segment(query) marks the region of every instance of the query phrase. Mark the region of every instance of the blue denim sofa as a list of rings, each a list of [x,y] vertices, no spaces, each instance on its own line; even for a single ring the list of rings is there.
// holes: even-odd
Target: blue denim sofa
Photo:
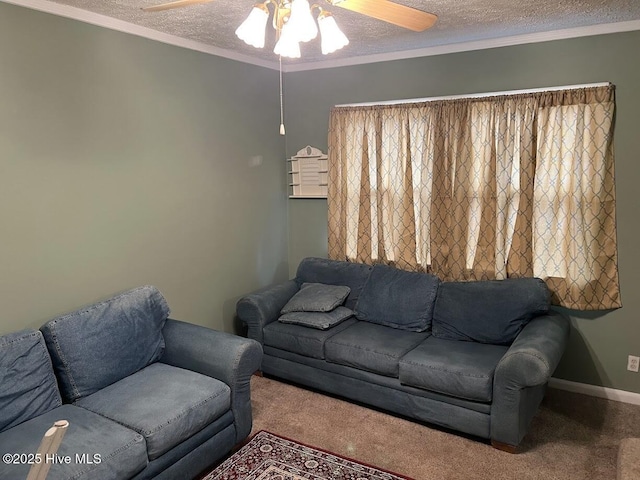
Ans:
[[[69,426],[57,454],[64,462],[51,465],[47,479],[95,479],[192,478],[213,464],[246,438],[251,431],[250,377],[260,366],[262,351],[259,342],[171,319],[166,301],[155,287],[144,286],[49,321],[39,330],[25,330],[0,337],[0,454],[14,454],[15,462],[0,462],[0,479],[26,478],[30,466],[18,454],[35,454],[45,431],[57,420],[68,420]]]
[[[488,439],[497,448],[515,453],[544,395],[546,386],[565,349],[569,332],[567,317],[549,309],[549,292],[541,280],[534,278],[479,282],[442,282],[432,275],[405,271],[382,265],[375,266],[307,257],[299,265],[296,278],[245,296],[237,303],[237,316],[248,326],[248,336],[263,344],[264,354],[261,369],[264,373],[380,408],[398,414]],[[329,327],[323,322],[307,322],[304,304],[311,305],[308,296],[294,316],[282,314],[303,293],[317,286],[348,286],[348,294],[339,308],[351,310],[351,316]],[[325,312],[318,315],[325,320],[329,318]]]

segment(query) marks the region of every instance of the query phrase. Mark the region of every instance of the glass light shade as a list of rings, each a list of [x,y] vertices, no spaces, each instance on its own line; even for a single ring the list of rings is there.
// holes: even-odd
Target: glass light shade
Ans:
[[[265,44],[266,26],[268,20],[269,12],[265,6],[260,4],[254,6],[246,20],[237,28],[235,32],[238,37],[246,43],[257,48],[263,48]]]
[[[299,42],[307,42],[317,37],[318,32],[318,28],[312,15],[310,6],[308,0],[294,0],[291,4],[291,10],[290,17],[287,23],[294,32],[296,37]]]
[[[340,49],[349,44],[349,41],[345,34],[340,30],[333,16],[330,12],[324,11],[318,16],[318,21],[321,37],[321,50],[323,54],[328,54]]]
[[[289,28],[289,24],[288,22],[283,26],[279,39],[274,48],[274,53],[283,57],[294,58],[300,58],[301,54],[298,40],[295,35],[295,32]]]

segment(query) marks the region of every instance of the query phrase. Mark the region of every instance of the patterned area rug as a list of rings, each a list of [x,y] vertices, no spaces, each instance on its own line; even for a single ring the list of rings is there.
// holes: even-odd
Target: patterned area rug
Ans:
[[[411,478],[394,474],[324,451],[289,440],[261,430],[243,447],[210,473],[202,480],[411,480]]]

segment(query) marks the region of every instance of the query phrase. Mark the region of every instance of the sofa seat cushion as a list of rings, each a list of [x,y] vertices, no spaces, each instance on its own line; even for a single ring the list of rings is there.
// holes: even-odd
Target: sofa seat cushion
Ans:
[[[333,336],[325,342],[325,356],[327,361],[368,371],[391,377],[398,377],[399,369],[398,365],[399,359],[427,338],[431,334],[424,332],[411,332],[404,330],[396,329],[366,322],[358,322],[341,332]]]
[[[445,282],[440,285],[435,305],[432,333],[434,337],[451,340],[460,340],[502,345],[510,345],[525,325],[535,316],[548,312],[550,303],[550,294],[544,282],[538,278],[514,278],[503,280],[460,282]]]
[[[322,330],[305,326],[275,322],[270,323],[263,329],[264,341],[264,345],[313,358],[321,359],[325,359],[325,343],[327,339],[356,323],[356,319],[350,318],[329,329]]]
[[[70,402],[95,392],[143,368],[159,359],[165,347],[162,329],[170,311],[162,294],[153,286],[144,286],[123,293],[101,302],[51,320],[41,327],[60,385],[60,390],[65,401]]]
[[[155,363],[134,374],[89,396],[76,401],[75,405],[85,408],[128,427],[142,435],[146,441],[149,459],[153,460],[199,431],[225,413],[230,407],[230,388],[222,382],[207,376],[161,363]]]
[[[36,453],[45,432],[58,420],[67,420],[69,425],[57,453],[57,458],[70,458],[70,464],[52,464],[46,480],[79,479],[118,479],[131,478],[147,466],[148,460],[144,438],[136,432],[104,417],[77,406],[66,404],[49,411],[0,434],[0,443],[3,453]],[[26,478],[30,468],[29,464],[8,465],[3,462],[0,466],[0,478],[15,479]]]
[[[359,320],[371,322],[395,328],[419,332],[429,330],[431,326],[433,310],[439,283],[439,279],[433,275],[407,271],[384,265],[375,265],[362,291],[355,309],[355,315]]]
[[[36,330],[23,330],[0,337],[0,432],[40,415],[61,405],[62,401],[58,388],[51,361],[47,348],[41,333]]]
[[[492,396],[494,372],[498,363],[509,347],[469,342],[446,340],[430,337],[405,355],[399,362],[399,380],[404,384],[461,398],[482,402],[492,402]]]

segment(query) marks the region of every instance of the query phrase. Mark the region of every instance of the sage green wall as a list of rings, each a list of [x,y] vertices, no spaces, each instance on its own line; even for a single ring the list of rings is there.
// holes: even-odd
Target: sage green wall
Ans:
[[[568,350],[555,375],[559,378],[640,393],[640,374],[626,371],[627,354],[640,355],[640,297],[637,293],[640,282],[640,254],[637,246],[640,235],[638,188],[640,184],[640,141],[638,118],[640,114],[640,65],[637,61],[640,44],[640,31],[428,57],[314,71],[289,73],[285,76],[286,114],[288,119],[287,156],[295,154],[298,149],[309,144],[326,151],[329,108],[336,104],[508,90],[609,81],[617,86],[617,112],[615,136],[620,280],[624,308],[608,313],[571,313],[573,329]],[[326,256],[327,205],[325,200],[289,200],[290,274],[294,273],[301,258],[311,255]]]
[[[274,71],[184,49],[0,2],[0,333],[41,325],[46,319],[143,283],[156,285],[167,298],[173,317],[233,332],[235,302],[243,294],[288,276],[284,143],[278,134],[279,114],[277,95],[264,95],[278,90],[278,75]]]
[[[635,246],[639,235],[636,188],[640,181],[640,138],[637,134],[637,114],[640,110],[640,67],[635,61],[640,31],[349,67],[285,74],[287,146],[277,134],[278,97],[264,93],[277,91],[277,72],[167,45],[0,2],[0,286],[0,333],[41,325],[48,318],[139,284],[155,284],[164,292],[175,317],[233,332],[235,302],[242,294],[292,275],[301,257],[326,254],[326,200],[288,200],[284,159],[309,144],[326,150],[329,107],[336,104],[610,81],[617,85],[616,151],[619,255],[623,308],[606,314],[571,312],[573,327],[571,342],[555,377],[640,393],[640,375],[625,371],[627,354],[640,355],[640,296],[634,294],[640,280],[640,257]]]

